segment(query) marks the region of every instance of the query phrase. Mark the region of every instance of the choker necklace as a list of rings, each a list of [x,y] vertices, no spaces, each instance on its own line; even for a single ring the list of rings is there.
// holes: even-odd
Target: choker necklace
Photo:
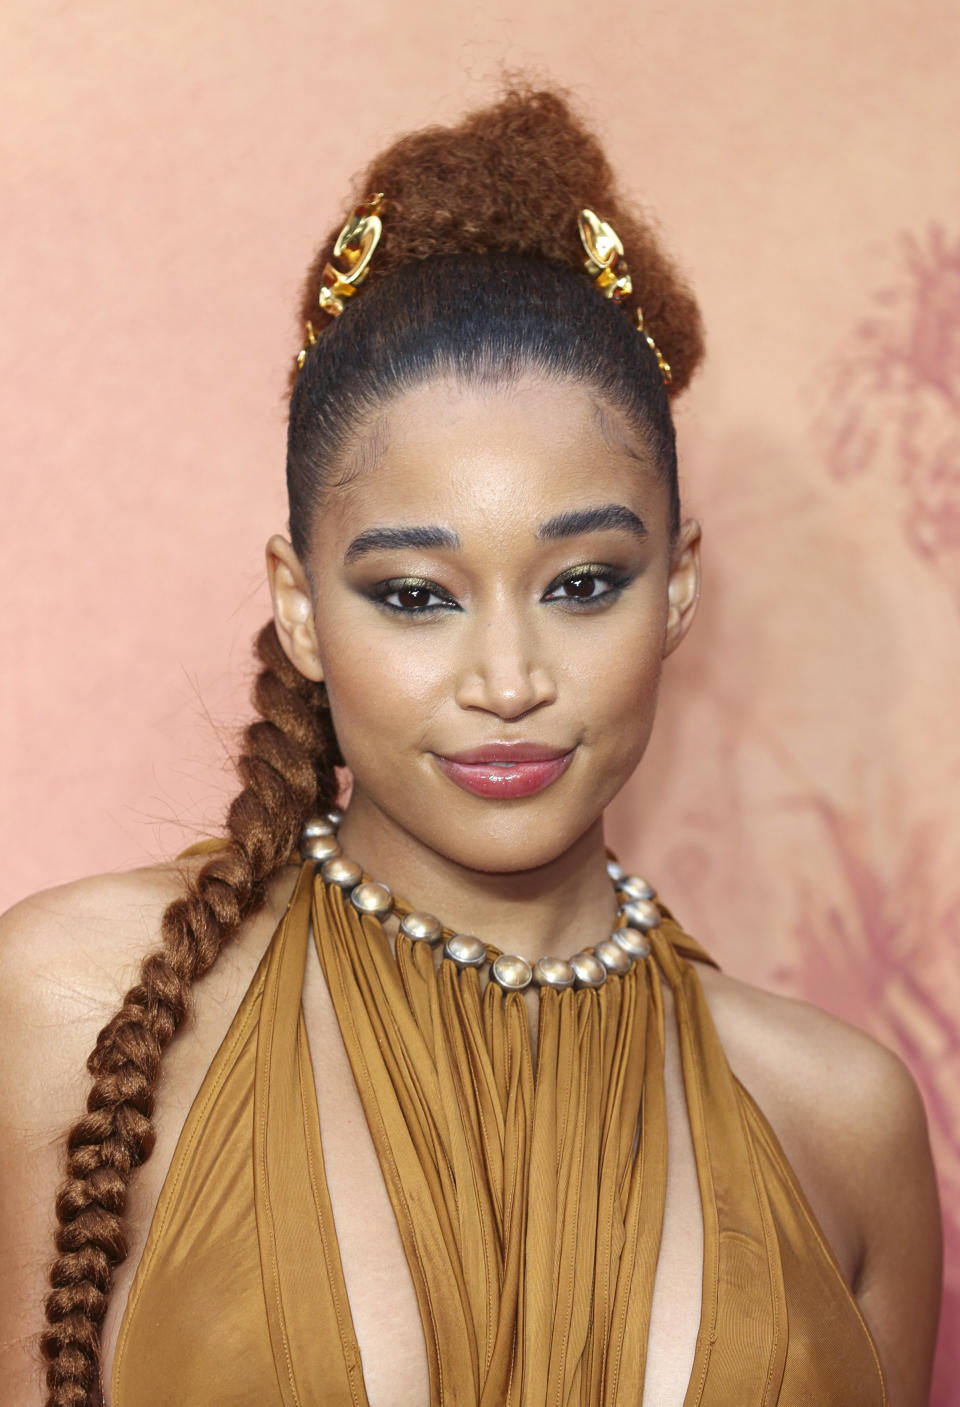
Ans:
[[[618,922],[609,937],[567,959],[545,956],[532,965],[519,955],[500,953],[490,963],[490,976],[503,990],[521,992],[532,984],[557,990],[601,987],[608,975],[625,976],[635,962],[649,956],[652,947],[646,933],[660,925],[662,915],[655,901],[655,889],[639,876],[629,875],[613,860],[606,865],[618,900]],[[382,921],[393,914],[400,919],[400,931],[409,939],[436,945],[444,936],[444,927],[436,917],[423,911],[411,910],[397,900],[387,885],[365,878],[361,866],[343,854],[336,835],[343,813],[335,812],[306,821],[300,836],[300,859],[318,864],[325,884],[339,887],[359,913]],[[487,944],[473,935],[454,933],[444,942],[443,955],[461,968],[481,969],[489,960]]]

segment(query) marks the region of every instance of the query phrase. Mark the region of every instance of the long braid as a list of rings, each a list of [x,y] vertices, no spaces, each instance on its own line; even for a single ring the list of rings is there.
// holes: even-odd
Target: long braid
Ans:
[[[248,726],[238,767],[244,788],[230,805],[226,825],[228,844],[212,856],[189,885],[187,893],[167,906],[162,919],[163,946],[144,960],[138,983],[127,993],[121,1008],[102,1030],[87,1063],[93,1079],[85,1113],[68,1133],[67,1177],[57,1197],[57,1257],[51,1270],[42,1349],[47,1361],[48,1407],[97,1407],[101,1402],[101,1330],[115,1269],[128,1253],[122,1220],[132,1171],[150,1156],[155,1138],[152,1120],[155,1089],[163,1053],[187,1012],[191,983],[206,973],[243,922],[263,903],[270,880],[292,856],[303,820],[315,809],[335,805],[340,755],[320,686],[302,677],[285,657],[272,622],[257,636],[256,649],[262,668],[254,684],[253,699],[259,718]]]

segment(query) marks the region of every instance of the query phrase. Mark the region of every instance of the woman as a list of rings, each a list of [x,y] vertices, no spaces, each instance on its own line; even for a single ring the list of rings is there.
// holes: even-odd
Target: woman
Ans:
[[[515,91],[454,129],[415,133],[374,161],[346,227],[323,246],[305,286],[306,339],[293,382],[289,443],[290,542],[275,535],[266,549],[275,618],[257,640],[262,669],[225,837],[158,869],[85,881],[25,902],[5,919],[4,1232],[18,1268],[8,1284],[4,1401],[137,1407],[165,1403],[800,1403],[920,1406],[927,1398],[939,1289],[939,1218],[922,1106],[909,1075],[893,1055],[831,1017],[725,977],[642,879],[624,875],[603,845],[603,811],[640,762],[650,733],[662,663],[691,627],[699,592],[699,524],[680,515],[670,398],[684,389],[702,353],[698,310],[649,230],[620,203],[600,149],[556,94]],[[59,1163],[50,1132],[76,1115],[82,1063],[93,1043],[88,1113],[72,1127],[43,1341],[49,1395],[44,1399],[31,1355]],[[64,975],[85,1000],[83,1020],[66,1009]]]

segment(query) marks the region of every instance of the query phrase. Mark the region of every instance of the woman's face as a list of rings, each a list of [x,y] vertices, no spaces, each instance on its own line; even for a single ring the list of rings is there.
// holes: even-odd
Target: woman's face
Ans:
[[[354,780],[350,816],[477,871],[506,872],[537,867],[557,858],[587,831],[634,771],[650,736],[663,657],[678,643],[691,620],[697,596],[699,528],[688,520],[671,553],[667,493],[637,436],[586,387],[529,374],[501,387],[471,387],[440,379],[399,397],[357,443],[344,487],[331,490],[317,519],[305,574],[283,539],[271,539],[269,555],[280,637],[300,671],[325,681],[336,732]]]

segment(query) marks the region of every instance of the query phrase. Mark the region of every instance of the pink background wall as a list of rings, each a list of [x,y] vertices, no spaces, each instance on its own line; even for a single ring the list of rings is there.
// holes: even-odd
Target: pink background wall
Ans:
[[[267,613],[261,544],[282,523],[283,379],[299,341],[293,295],[315,241],[341,210],[350,175],[395,131],[455,115],[491,94],[501,62],[570,84],[596,118],[628,188],[649,199],[701,298],[710,337],[710,363],[679,415],[687,506],[706,526],[702,617],[668,670],[655,737],[637,782],[617,806],[613,840],[732,972],[812,999],[866,1027],[906,1056],[927,1098],[948,1220],[948,1316],[960,1314],[960,821],[958,817],[960,617],[960,9],[950,0],[808,0],[790,5],[683,0],[596,9],[560,2],[330,7],[284,1],[10,2],[3,11],[0,74],[6,99],[0,134],[2,558],[2,902],[81,873],[153,861],[215,824],[228,786],[232,728],[244,717],[249,637]],[[960,1378],[960,1346],[942,1337],[935,1402],[946,1407]]]

